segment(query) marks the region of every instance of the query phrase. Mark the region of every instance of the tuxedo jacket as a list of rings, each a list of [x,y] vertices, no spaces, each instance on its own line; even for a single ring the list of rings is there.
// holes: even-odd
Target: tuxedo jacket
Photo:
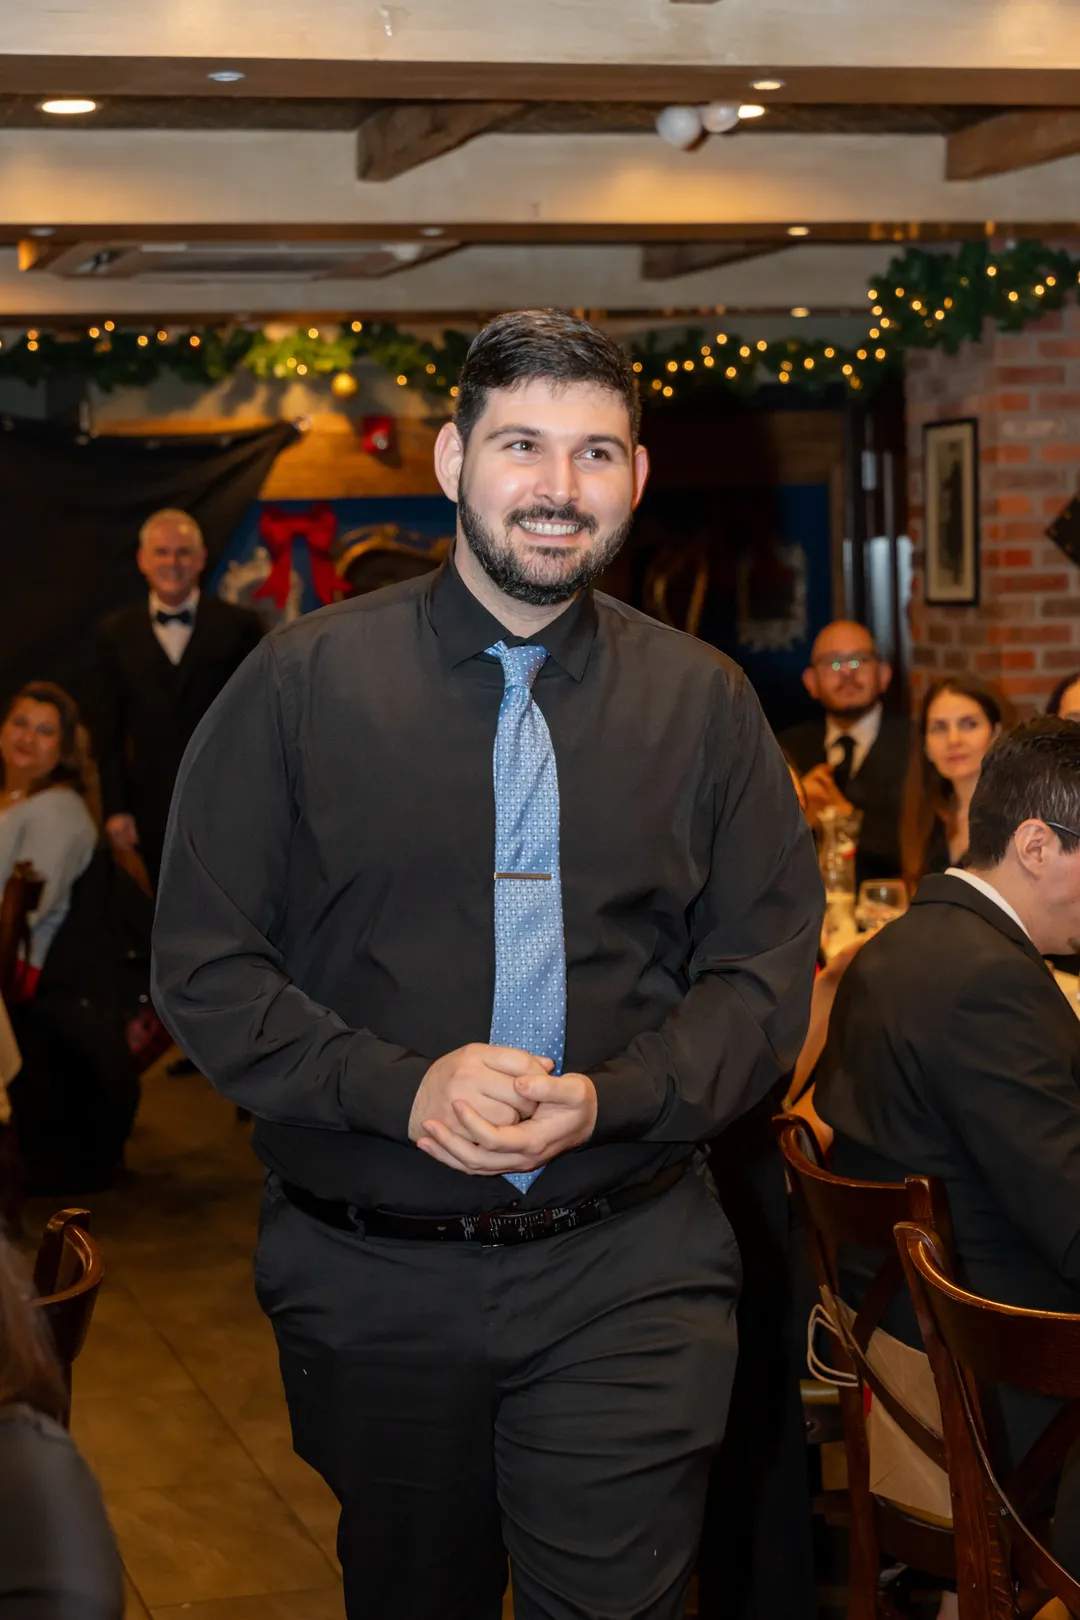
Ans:
[[[136,818],[142,851],[152,875],[156,876],[173,787],[184,750],[201,718],[228,680],[261,638],[263,626],[257,615],[204,592],[200,594],[192,633],[180,664],[173,665],[156,638],[145,599],[115,612],[103,621],[98,631],[90,717],[99,768],[105,817],[128,812]]]
[[[912,1172],[938,1176],[947,1188],[958,1252],[969,1287],[997,1301],[1041,1310],[1080,1311],[1080,1021],[1026,934],[999,906],[956,876],[925,878],[908,913],[883,929],[857,955],[841,980],[817,1077],[814,1106],[835,1131],[834,1167],[839,1175],[896,1183]],[[886,1326],[918,1345],[912,1315],[907,1332],[896,1319]]]
[[[905,716],[884,711],[879,734],[856,775],[851,778],[845,794],[863,816],[856,863],[858,881],[900,876],[899,822],[911,740],[911,723]],[[777,739],[801,775],[825,762],[825,714],[784,731]]]

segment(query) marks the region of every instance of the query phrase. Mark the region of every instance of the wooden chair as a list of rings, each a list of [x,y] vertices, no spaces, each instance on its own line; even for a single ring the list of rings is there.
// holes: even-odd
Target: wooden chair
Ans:
[[[940,1579],[951,1579],[955,1566],[951,1524],[906,1508],[871,1491],[866,1394],[879,1404],[911,1443],[940,1469],[946,1468],[943,1436],[913,1413],[875,1365],[870,1341],[892,1299],[906,1286],[893,1234],[897,1223],[914,1218],[928,1222],[952,1238],[943,1187],[929,1178],[910,1176],[905,1184],[858,1182],[837,1177],[821,1166],[815,1141],[804,1119],[784,1114],[773,1121],[788,1170],[792,1194],[807,1238],[812,1263],[835,1350],[847,1467],[850,1546],[848,1620],[871,1620],[897,1612],[878,1587],[883,1555]],[[837,1245],[851,1245],[881,1256],[880,1265],[857,1311],[843,1301],[837,1269]]]
[[[896,1239],[938,1390],[953,1493],[960,1620],[1016,1620],[1053,1594],[1073,1616],[1080,1616],[1080,1584],[1056,1561],[1044,1543],[1035,1502],[1080,1434],[1080,1315],[1034,1311],[995,1303],[960,1288],[948,1250],[928,1222],[914,1220],[897,1225]],[[998,1382],[1062,1399],[1066,1403],[1015,1470],[997,1464],[979,1390]]]
[[[51,1217],[42,1236],[33,1271],[34,1306],[44,1312],[70,1396],[72,1366],[85,1342],[104,1273],[104,1261],[101,1249],[89,1233],[90,1211],[73,1208],[59,1211]]]
[[[18,998],[20,966],[29,960],[30,942],[29,918],[40,902],[44,881],[29,862],[18,862],[14,866],[0,899],[0,999],[10,1011]],[[14,1235],[21,1232],[23,1169],[13,1124],[0,1125],[0,1228]]]
[[[29,918],[40,902],[44,881],[29,862],[16,862],[0,899],[0,995],[9,1008],[17,998],[20,964],[29,960],[30,938]]]

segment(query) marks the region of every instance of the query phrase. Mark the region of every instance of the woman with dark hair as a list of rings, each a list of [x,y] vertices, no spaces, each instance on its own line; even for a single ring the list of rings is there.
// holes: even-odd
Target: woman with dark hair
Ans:
[[[922,702],[907,775],[901,821],[901,847],[903,874],[912,892],[926,873],[940,873],[960,861],[968,843],[968,810],[985,754],[996,737],[1014,726],[1016,715],[1007,699],[974,676],[961,674],[939,678],[929,688]]]
[[[1047,702],[1045,712],[1050,715],[1055,715],[1073,721],[1080,721],[1080,672],[1073,672],[1062,678],[1055,687]]]
[[[121,1564],[97,1484],[64,1428],[69,1399],[40,1314],[29,1303],[30,1286],[10,1245],[0,1235],[0,1620],[120,1620],[125,1605]]]
[[[31,921],[31,951],[22,983],[23,997],[32,994],[50,946],[68,911],[72,887],[89,863],[97,840],[97,829],[86,803],[92,779],[77,706],[63,688],[44,681],[28,684],[11,700],[0,724],[0,892],[18,861],[29,861],[46,882],[41,901]]]

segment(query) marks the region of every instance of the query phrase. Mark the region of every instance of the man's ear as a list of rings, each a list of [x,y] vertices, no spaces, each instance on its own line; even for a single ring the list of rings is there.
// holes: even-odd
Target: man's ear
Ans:
[[[807,667],[802,673],[802,680],[805,688],[811,697],[816,701],[820,701],[820,689],[817,672],[813,667]]]
[[[647,449],[639,443],[635,448],[633,458],[634,493],[631,507],[636,510],[643,496],[650,470],[650,461]]]
[[[879,662],[879,695],[883,695],[887,691],[892,679],[893,671],[892,666],[885,662]]]
[[[1043,821],[1031,819],[1022,823],[1013,834],[1012,844],[1020,864],[1031,876],[1039,876],[1044,872],[1053,852],[1052,846],[1057,843],[1056,835]]]
[[[434,469],[440,485],[448,499],[457,503],[460,479],[464,456],[464,446],[459,429],[455,423],[447,421],[440,429],[434,446]]]

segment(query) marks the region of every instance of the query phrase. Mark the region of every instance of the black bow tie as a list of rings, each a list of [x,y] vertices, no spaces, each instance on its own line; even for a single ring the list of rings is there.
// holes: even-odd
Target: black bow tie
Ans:
[[[183,609],[172,613],[162,610],[158,610],[155,615],[156,623],[162,626],[167,626],[171,624],[180,624],[189,628],[194,625],[194,612],[190,609]]]

